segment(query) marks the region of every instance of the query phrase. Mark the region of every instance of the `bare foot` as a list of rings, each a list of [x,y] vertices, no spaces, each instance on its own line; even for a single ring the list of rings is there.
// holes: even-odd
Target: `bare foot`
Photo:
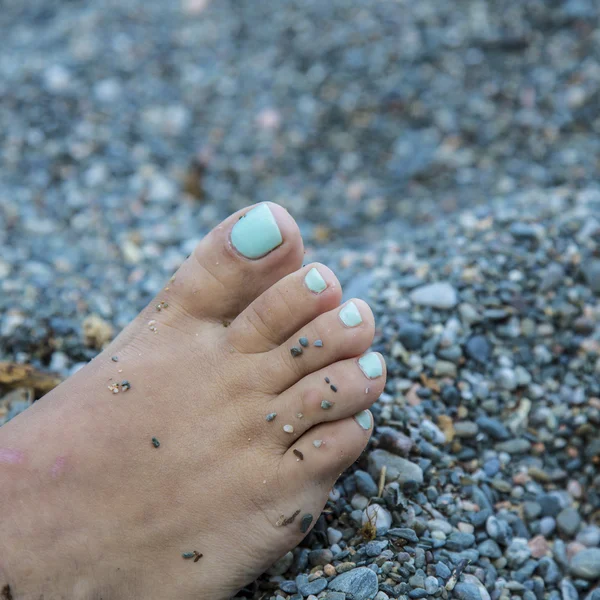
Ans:
[[[371,433],[373,419],[367,409],[383,391],[386,365],[379,354],[366,354],[375,332],[372,311],[358,299],[340,306],[341,288],[333,272],[319,263],[302,267],[303,247],[297,225],[284,209],[274,204],[261,204],[233,215],[209,234],[155,299],[94,361],[0,430],[0,591],[15,600],[94,599],[228,598],[301,541],[316,520],[338,475],[361,455]]]

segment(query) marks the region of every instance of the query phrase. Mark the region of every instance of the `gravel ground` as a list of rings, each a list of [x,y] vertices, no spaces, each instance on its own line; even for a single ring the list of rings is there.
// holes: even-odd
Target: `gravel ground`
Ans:
[[[155,0],[107,2],[34,0],[4,5],[0,14],[0,152],[0,360],[30,365],[9,375],[0,370],[0,422],[18,413],[57,382],[50,372],[64,378],[87,361],[144,306],[204,233],[228,213],[251,202],[270,198],[287,206],[300,223],[310,255],[336,267],[348,295],[368,298],[378,316],[376,347],[388,358],[389,383],[374,412],[378,426],[369,448],[352,471],[343,475],[316,527],[303,543],[248,589],[244,597],[347,600],[436,598],[466,600],[600,600],[600,380],[600,189],[595,181],[600,147],[600,4],[595,0],[478,2],[342,0],[262,2],[188,0],[184,5]]]

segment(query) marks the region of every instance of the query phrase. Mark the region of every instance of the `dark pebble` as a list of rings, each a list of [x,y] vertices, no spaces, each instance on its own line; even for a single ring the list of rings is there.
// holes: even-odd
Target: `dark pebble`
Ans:
[[[292,356],[294,357],[298,357],[299,356],[303,353],[302,348],[296,347],[292,347],[290,351]]]
[[[476,335],[469,338],[465,346],[465,354],[470,358],[481,364],[485,364],[489,361],[491,354],[491,346],[487,339],[481,335]]]
[[[313,520],[313,516],[310,514],[305,514],[302,518],[300,522],[300,530],[302,533],[306,533],[310,527],[311,524]]]

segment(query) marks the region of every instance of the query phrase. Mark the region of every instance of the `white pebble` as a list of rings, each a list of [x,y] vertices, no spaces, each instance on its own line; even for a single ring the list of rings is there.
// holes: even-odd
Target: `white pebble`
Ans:
[[[313,442],[313,446],[316,448],[320,448],[323,442],[322,440],[314,440]]]
[[[284,425],[283,428],[284,432],[289,433],[293,433],[294,431],[294,429],[292,425],[286,424],[288,425]]]

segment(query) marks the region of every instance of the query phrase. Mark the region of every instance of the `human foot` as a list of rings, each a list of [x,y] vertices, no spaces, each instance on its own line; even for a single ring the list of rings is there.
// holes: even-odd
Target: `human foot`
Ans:
[[[366,304],[356,299],[340,307],[341,288],[332,271],[317,263],[300,268],[304,251],[296,224],[279,205],[261,204],[232,216],[208,235],[151,304],[96,359],[32,407],[0,429],[0,586],[16,600],[68,598],[78,599],[227,598],[302,540],[323,509],[327,494],[340,472],[357,459],[371,434],[372,418],[367,409],[384,389],[386,365],[378,354],[366,354],[374,333],[373,315]]]

